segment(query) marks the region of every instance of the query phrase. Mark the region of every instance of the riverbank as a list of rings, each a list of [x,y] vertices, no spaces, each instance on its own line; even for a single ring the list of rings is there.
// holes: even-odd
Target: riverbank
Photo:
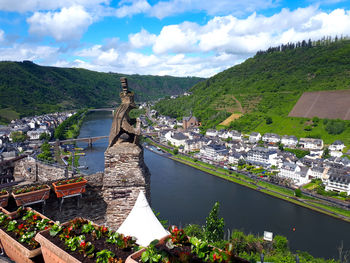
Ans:
[[[63,140],[66,139],[77,138],[79,135],[81,126],[87,114],[88,110],[87,109],[84,109],[80,110],[76,113],[68,118],[59,125],[55,130],[54,135],[55,139]]]
[[[241,185],[249,188],[269,195],[307,208],[333,217],[350,223],[350,211],[342,208],[336,207],[326,203],[324,200],[320,200],[315,198],[303,195],[299,198],[294,196],[294,191],[270,183],[262,180],[257,181],[245,175],[214,166],[194,159],[186,156],[178,155],[174,155],[170,148],[155,142],[147,137],[146,142],[151,144],[172,155],[163,156],[200,170],[202,171],[221,178]]]

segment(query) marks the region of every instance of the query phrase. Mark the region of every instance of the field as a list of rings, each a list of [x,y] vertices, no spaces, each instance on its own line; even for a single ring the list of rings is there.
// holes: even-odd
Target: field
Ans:
[[[243,115],[240,113],[234,113],[225,120],[221,123],[219,125],[227,126],[233,121],[236,119],[237,119]]]
[[[316,116],[320,118],[335,119],[350,120],[350,90],[339,90],[335,91],[328,91],[308,92],[304,92],[289,114],[290,117],[296,117],[311,118]]]

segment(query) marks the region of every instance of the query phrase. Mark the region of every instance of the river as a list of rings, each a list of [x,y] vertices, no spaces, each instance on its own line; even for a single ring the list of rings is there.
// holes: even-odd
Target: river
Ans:
[[[299,250],[308,252],[314,256],[328,258],[338,258],[337,247],[344,241],[344,249],[350,249],[350,223],[345,222],[291,203],[267,195],[211,175],[154,153],[145,148],[144,154],[145,162],[151,173],[151,192],[152,208],[160,213],[161,218],[168,219],[171,224],[183,225],[191,223],[204,224],[206,217],[217,200],[220,204],[220,215],[224,218],[227,229],[239,229],[245,232],[262,235],[264,231],[270,231],[274,233],[286,236],[290,242],[290,246],[293,251]],[[98,112],[88,115],[81,129],[80,137],[88,137],[108,135],[112,119],[112,114],[104,112]],[[89,167],[86,173],[93,173],[104,170],[104,158],[103,154],[107,146],[107,139],[94,142],[92,149],[86,149],[86,156],[80,159],[81,164]],[[86,147],[86,144],[82,143],[78,146]]]

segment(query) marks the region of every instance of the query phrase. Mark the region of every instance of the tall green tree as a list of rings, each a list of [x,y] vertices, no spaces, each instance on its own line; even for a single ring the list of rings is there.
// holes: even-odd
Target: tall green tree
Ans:
[[[219,202],[216,202],[213,207],[211,211],[206,219],[206,224],[204,228],[205,230],[205,237],[208,242],[216,242],[222,240],[224,236],[224,228],[225,224],[223,218],[219,218]]]

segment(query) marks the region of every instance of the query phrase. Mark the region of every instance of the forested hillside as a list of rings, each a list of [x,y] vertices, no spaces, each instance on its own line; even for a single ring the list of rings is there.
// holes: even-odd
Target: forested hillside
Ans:
[[[329,141],[335,138],[350,137],[349,122],[342,121],[345,125],[343,131],[336,136],[325,132],[327,122],[320,121],[293,117],[287,117],[289,113],[298,99],[305,91],[332,90],[350,89],[350,40],[327,39],[315,42],[305,42],[285,45],[258,52],[254,57],[247,60],[243,63],[230,68],[194,86],[191,90],[194,94],[188,97],[183,96],[175,100],[163,100],[156,105],[156,109],[163,114],[175,117],[186,115],[192,110],[193,114],[199,118],[203,125],[204,129],[215,127],[233,113],[243,112],[243,116],[231,123],[229,127],[246,132],[252,131],[267,132],[275,132],[279,134],[293,134],[299,137],[303,136],[322,137]]]
[[[122,75],[128,77],[129,85],[130,89],[134,91],[138,102],[160,98],[169,95],[180,94],[187,90],[195,84],[204,79],[193,77],[188,77],[154,76],[128,75],[116,73],[103,73],[91,71],[83,69],[69,68],[46,67],[37,65],[29,61],[22,62],[0,62],[0,116],[4,122],[6,116],[9,120],[15,117],[45,113],[70,109],[76,109],[84,107],[105,107],[114,105],[119,102],[119,98],[120,84],[119,79]]]

